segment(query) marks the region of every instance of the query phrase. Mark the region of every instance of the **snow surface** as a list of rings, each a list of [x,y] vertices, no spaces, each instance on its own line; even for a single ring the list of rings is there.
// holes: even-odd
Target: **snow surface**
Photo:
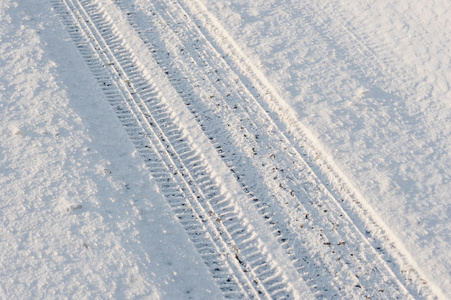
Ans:
[[[327,154],[374,209],[411,254],[414,261],[450,298],[451,284],[451,104],[451,6],[449,1],[354,1],[344,0],[322,1],[256,0],[251,1],[235,0],[201,0],[204,4],[264,74],[287,102],[295,109],[301,122],[310,129]]]
[[[29,299],[63,297],[80,299],[95,298],[134,298],[138,297],[182,299],[183,298],[207,299],[222,298],[221,294],[185,233],[158,191],[141,159],[134,150],[120,124],[64,29],[46,1],[3,1],[0,5],[0,183],[0,299]]]
[[[134,298],[140,296],[155,298],[222,298],[221,293],[181,226],[176,220],[82,59],[47,1],[29,0],[25,1],[1,0],[0,9],[0,298],[49,298],[63,295],[69,298]],[[410,254],[412,260],[445,297],[451,297],[451,221],[451,91],[450,49],[451,5],[446,1],[422,2],[381,0],[371,1],[203,0],[204,4],[297,114],[298,118],[312,133],[318,146],[369,204]]]

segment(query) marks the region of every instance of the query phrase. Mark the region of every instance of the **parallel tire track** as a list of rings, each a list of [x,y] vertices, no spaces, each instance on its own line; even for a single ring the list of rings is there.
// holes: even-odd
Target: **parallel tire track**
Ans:
[[[230,168],[246,193],[265,219],[293,262],[298,267],[299,273],[319,295],[346,295],[379,296],[381,292],[392,296],[409,294],[416,295],[428,295],[427,289],[421,282],[419,287],[411,282],[412,269],[407,277],[396,261],[399,257],[396,250],[374,223],[372,229],[380,232],[373,232],[365,228],[366,211],[359,212],[359,201],[349,204],[341,194],[336,191],[337,187],[322,183],[315,174],[318,170],[314,162],[306,163],[306,153],[291,144],[288,138],[282,134],[277,124],[260,104],[265,93],[251,85],[254,81],[234,72],[239,68],[230,66],[231,59],[228,52],[212,41],[201,28],[202,22],[190,19],[190,14],[176,2],[154,1],[150,12],[146,16],[121,1],[116,1],[126,13],[131,23],[164,69],[190,109],[217,149],[219,154]],[[197,89],[193,74],[209,74],[202,79],[202,91]],[[305,240],[316,240],[320,240],[313,247],[304,247]],[[297,226],[317,231],[318,237],[310,231],[300,234]],[[186,54],[185,65],[174,66],[174,61],[183,59]],[[237,149],[235,145],[244,143],[250,146],[246,149]],[[170,29],[174,38],[165,44]],[[264,140],[269,149],[262,149],[263,144],[257,140]],[[258,158],[253,161],[248,157],[259,153]],[[231,124],[237,124],[238,130],[230,129]],[[214,118],[222,113],[217,107],[223,108],[222,117]],[[197,69],[190,74],[188,68]],[[342,262],[338,263],[329,261],[334,259]],[[164,33],[164,37],[158,34],[159,30]],[[284,149],[276,154],[277,148]],[[357,240],[348,241],[351,236]],[[338,282],[338,287],[330,282]],[[365,224],[358,226],[356,221]],[[257,165],[263,161],[262,168]],[[216,74],[222,71],[222,77]],[[344,292],[342,286],[348,286]],[[261,157],[266,153],[266,160]],[[200,94],[206,90],[210,93]],[[270,174],[260,176],[253,174]],[[267,133],[261,130],[267,128]]]
[[[183,0],[178,0],[181,6],[199,19],[194,21],[206,37],[215,46],[219,53],[226,53],[226,59],[231,68],[242,74],[241,79],[247,86],[249,91],[255,97],[263,108],[279,127],[288,140],[293,140],[292,145],[300,155],[328,194],[333,198],[340,210],[348,216],[357,230],[387,267],[390,275],[404,287],[414,298],[423,297],[432,298],[436,297],[427,283],[413,266],[407,254],[396,245],[389,233],[390,229],[383,224],[369,207],[362,203],[364,199],[351,187],[352,185],[341,177],[340,171],[323,156],[304,131],[305,129],[290,112],[286,105],[264,76],[258,73],[257,69],[250,64],[248,60],[231,39],[198,0],[189,1]],[[335,28],[335,36],[330,35],[327,40],[333,41],[335,37],[340,36],[339,29]],[[327,11],[322,8],[312,14],[326,15]],[[323,31],[327,32],[331,29],[330,26]],[[201,24],[207,28],[201,28],[198,24]],[[319,24],[312,24],[313,29]],[[312,21],[308,16],[305,20]]]
[[[426,286],[419,284],[414,270],[404,275],[402,257],[366,211],[349,194],[348,189],[340,190],[341,181],[326,182],[321,169],[301,143],[308,143],[294,124],[284,124],[272,92],[240,57],[203,14],[195,2],[156,0],[151,2],[141,1],[142,8],[122,0],[114,1],[148,49],[148,56],[153,58],[162,69],[205,135],[242,190],[242,200],[231,197],[209,170],[209,163],[193,146],[183,128],[176,120],[177,112],[171,108],[160,90],[137,58],[121,32],[102,8],[102,3],[83,0],[51,0],[73,40],[159,186],[162,192],[222,291],[227,298],[286,298],[298,295],[289,282],[301,277],[317,297],[420,297],[430,294]],[[285,258],[273,258],[265,249],[266,244],[260,238],[267,229],[284,254]],[[254,229],[253,222],[243,217],[242,207],[253,207],[267,228]],[[280,265],[283,260],[296,270],[297,275],[289,278]],[[211,27],[207,30],[201,27],[206,24]]]
[[[200,154],[193,150],[186,138],[171,116],[171,112],[154,83],[146,76],[132,52],[121,38],[117,30],[98,4],[87,1],[62,1],[54,0],[53,5],[60,16],[70,35],[133,142],[185,230],[226,297],[231,298],[282,298],[291,296],[291,287],[284,282],[281,270],[263,250],[264,245],[260,242],[251,226],[245,223],[239,210],[232,199],[220,191],[220,186],[209,173]],[[220,220],[212,218],[217,215],[223,216]]]

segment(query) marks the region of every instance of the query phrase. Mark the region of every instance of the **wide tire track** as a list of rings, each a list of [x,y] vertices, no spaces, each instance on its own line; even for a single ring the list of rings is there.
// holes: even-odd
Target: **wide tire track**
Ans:
[[[264,246],[259,240],[252,227],[245,222],[233,199],[220,191],[221,187],[208,171],[203,161],[202,155],[193,150],[182,131],[173,119],[172,114],[158,88],[145,74],[132,52],[121,37],[118,30],[98,4],[85,1],[69,1],[52,1],[52,2],[77,47],[135,145],[172,208],[176,216],[187,231],[188,235],[227,298],[279,298],[290,297],[292,288],[283,279],[283,272],[264,250]],[[214,216],[221,215],[221,219]]]

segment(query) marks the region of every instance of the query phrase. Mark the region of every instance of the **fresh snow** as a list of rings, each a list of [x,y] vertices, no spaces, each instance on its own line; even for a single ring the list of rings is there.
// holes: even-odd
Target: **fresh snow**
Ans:
[[[274,118],[280,128],[295,121],[308,139],[318,165],[312,167],[320,179],[334,183],[333,174],[341,180],[389,238],[436,297],[451,298],[451,211],[450,207],[451,193],[451,6],[444,0],[414,3],[410,1],[357,1],[195,0],[180,1],[188,12],[198,11],[200,23],[203,12],[213,23],[199,30],[221,35],[233,43],[225,52],[233,48],[246,60],[241,66],[270,90],[289,112]],[[1,0],[0,9],[0,299],[68,298],[110,298],[217,299],[225,295],[171,206],[121,124],[50,1],[26,0]],[[116,4],[124,1],[98,0],[123,34],[135,56],[166,98],[164,102],[178,113],[173,117],[187,134],[190,144],[208,164],[207,169],[235,207],[234,212],[253,236],[258,234],[257,245],[266,258],[273,261],[285,285],[295,290],[294,296],[300,298],[313,297],[303,279],[296,279],[297,272],[255,208],[243,202],[246,197],[241,187],[178,96],[171,82],[158,67],[159,62],[148,58],[146,46]],[[136,9],[144,14],[152,11],[151,1],[136,0]],[[251,146],[243,139],[236,147],[247,151]],[[174,69],[183,68],[183,60],[173,61]],[[209,91],[206,85],[197,93],[208,96]],[[411,270],[394,270],[393,278]],[[312,245],[316,245],[312,235],[305,233]],[[177,37],[161,34],[170,42]],[[237,261],[245,256],[236,251]],[[336,287],[347,292],[350,287]]]

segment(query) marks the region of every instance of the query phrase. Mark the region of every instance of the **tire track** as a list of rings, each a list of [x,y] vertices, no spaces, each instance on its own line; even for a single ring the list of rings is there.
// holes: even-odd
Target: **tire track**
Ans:
[[[238,74],[242,73],[248,89],[263,108],[268,115],[281,130],[287,139],[297,142],[293,145],[325,190],[334,199],[338,208],[348,216],[352,224],[366,241],[388,269],[389,274],[412,295],[416,297],[435,297],[426,282],[415,269],[409,261],[408,257],[397,248],[387,232],[388,231],[369,208],[363,204],[362,197],[350,188],[350,184],[342,179],[335,167],[331,166],[305,134],[303,126],[297,120],[295,116],[291,115],[289,109],[266,80],[247,60],[223,29],[212,18],[198,0],[191,1],[179,0],[181,7],[190,7],[192,15],[196,15],[201,21],[196,23],[205,36],[215,45],[218,52],[227,51],[225,58],[230,65],[236,70]],[[207,31],[202,27],[207,26]]]
[[[201,22],[190,20],[186,11],[163,1],[155,1],[149,14],[140,15],[138,10],[119,2],[134,27],[164,69],[198,122],[202,126],[235,177],[263,217],[302,275],[314,290],[320,290],[318,295],[331,296],[360,295],[370,297],[386,293],[391,296],[409,294],[416,295],[424,293],[402,275],[393,244],[388,243],[375,222],[369,228],[379,231],[375,233],[368,229],[365,218],[368,213],[360,211],[358,200],[352,203],[342,197],[352,197],[347,190],[337,193],[336,189],[342,182],[328,187],[315,175],[322,172],[308,157],[306,151],[299,151],[279,129],[280,123],[276,121],[266,112],[270,107],[263,108],[259,102],[263,94],[252,86],[252,79],[242,79],[243,75],[237,74],[232,70],[216,76],[218,70],[238,68],[229,66],[237,62],[228,60],[229,54],[223,49],[211,45],[212,41],[199,29]],[[205,70],[192,72],[209,75],[202,79],[202,90],[195,88],[199,84],[187,70],[195,66]],[[175,57],[181,61],[184,55],[188,56],[184,65],[174,66]],[[299,233],[299,227],[315,229],[318,236],[310,232]],[[301,246],[307,241],[319,241],[312,247]],[[174,33],[172,39],[165,44],[164,39],[169,39],[168,28]],[[208,44],[210,51],[199,49],[201,44]],[[238,124],[239,129],[228,129],[232,124]],[[237,149],[244,142],[249,146],[244,149]],[[234,82],[224,83],[226,78],[234,78]],[[250,160],[257,152],[259,159]],[[335,283],[331,283],[337,275],[340,279]],[[232,86],[240,86],[231,93]],[[260,128],[269,128],[265,134]],[[152,28],[152,32],[146,32],[145,28]],[[264,116],[259,120],[255,120],[255,116]],[[259,154],[264,152],[266,160]],[[206,85],[215,86],[209,90]],[[359,227],[355,222],[363,222]],[[218,107],[225,108],[222,113]],[[273,146],[262,149],[268,144]],[[304,184],[295,183],[294,179]],[[350,241],[350,236],[357,240]],[[254,104],[253,111],[251,105],[253,100]],[[278,147],[284,150],[277,152]],[[221,120],[228,121],[221,124]]]
[[[99,4],[86,1],[51,1],[60,16],[70,35],[105,94],[137,149],[157,182],[180,222],[186,230],[191,240],[227,298],[275,298],[288,297],[292,294],[290,285],[284,282],[283,272],[269,255],[264,254],[264,245],[259,240],[253,229],[243,220],[241,212],[233,199],[220,191],[220,184],[216,182],[203,162],[202,155],[193,150],[186,137],[173,119],[172,114],[155,84],[146,75],[131,51]],[[212,217],[220,215],[222,219]]]

